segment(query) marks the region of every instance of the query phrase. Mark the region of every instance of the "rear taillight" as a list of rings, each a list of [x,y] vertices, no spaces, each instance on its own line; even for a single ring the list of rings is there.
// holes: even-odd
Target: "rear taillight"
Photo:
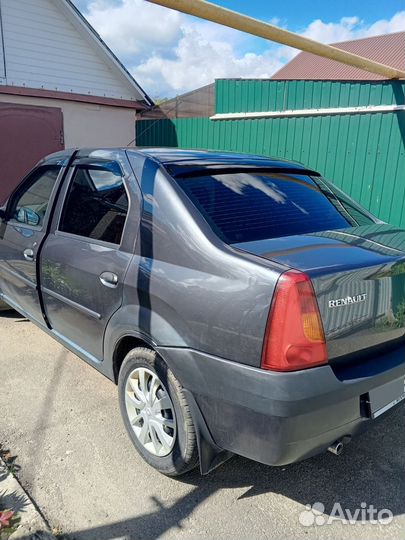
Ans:
[[[268,370],[285,371],[298,370],[327,363],[327,353],[324,333],[316,297],[310,278],[304,273],[293,270],[286,272],[280,277],[276,287],[267,325],[262,357],[261,367]]]

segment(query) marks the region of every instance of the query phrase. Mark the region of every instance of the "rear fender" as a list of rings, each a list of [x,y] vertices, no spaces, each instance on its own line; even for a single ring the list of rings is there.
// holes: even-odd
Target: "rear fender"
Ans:
[[[154,311],[142,306],[131,304],[122,307],[116,311],[109,321],[104,336],[104,370],[112,375],[109,377],[113,379],[113,362],[115,349],[120,340],[124,337],[131,336],[141,339],[147,343],[153,348],[159,345],[168,344],[172,346],[187,347],[183,338],[171,324],[160,315]]]

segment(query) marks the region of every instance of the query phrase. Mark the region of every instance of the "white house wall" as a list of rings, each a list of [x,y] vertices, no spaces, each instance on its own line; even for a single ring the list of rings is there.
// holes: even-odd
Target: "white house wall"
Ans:
[[[142,99],[142,97],[121,72],[112,64],[111,59],[107,58],[99,43],[82,24],[75,14],[69,13],[63,0],[0,0],[3,35],[6,77],[1,80],[1,47],[0,51],[0,84],[14,86],[91,95],[130,100]]]
[[[135,138],[135,112],[130,109],[68,101],[59,99],[37,98],[22,96],[9,96],[0,94],[0,102],[46,107],[54,107],[61,108],[63,115],[65,148],[78,147],[110,147],[125,146]]]

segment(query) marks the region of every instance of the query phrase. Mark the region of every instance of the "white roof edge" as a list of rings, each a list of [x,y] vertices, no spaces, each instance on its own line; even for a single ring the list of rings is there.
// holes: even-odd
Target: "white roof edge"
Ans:
[[[104,55],[106,59],[113,68],[119,71],[120,75],[125,78],[128,83],[138,92],[143,100],[150,106],[155,106],[154,102],[136,81],[133,77],[104,41],[101,37],[82,14],[70,0],[58,0],[59,4],[72,19],[77,24],[84,30],[92,41],[99,46],[100,50]]]

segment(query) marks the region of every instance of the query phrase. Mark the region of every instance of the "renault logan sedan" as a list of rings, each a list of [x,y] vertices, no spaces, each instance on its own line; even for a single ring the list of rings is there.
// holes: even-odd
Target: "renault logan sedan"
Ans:
[[[199,465],[205,474],[235,453],[271,465],[285,465],[329,449],[338,455],[347,441],[404,398],[404,339],[405,275],[404,232],[377,219],[316,172],[298,163],[249,155],[166,149],[84,149],[56,153],[39,162],[0,209],[0,298],[116,383],[125,427],[136,449],[149,464],[167,475],[179,475]]]

